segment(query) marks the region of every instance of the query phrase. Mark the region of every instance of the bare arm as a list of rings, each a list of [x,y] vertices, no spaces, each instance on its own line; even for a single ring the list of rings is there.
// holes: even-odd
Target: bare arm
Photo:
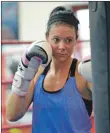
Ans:
[[[28,108],[32,102],[34,89],[35,84],[37,80],[41,73],[42,73],[43,69],[42,67],[39,67],[39,69],[35,77],[31,82],[29,87],[28,92],[26,95],[27,96],[19,96],[13,93],[11,93],[7,101],[6,110],[7,119],[10,121],[16,121],[22,117],[23,117],[23,116],[26,112]]]
[[[18,66],[17,71],[14,76],[12,84],[12,88],[11,92],[12,92],[8,100],[6,107],[6,113],[8,120],[13,121],[15,121],[19,119],[24,115],[27,110],[29,106],[32,102],[34,90],[35,84],[37,80],[37,79],[41,73],[43,69],[41,66],[46,67],[51,60],[52,55],[52,51],[51,47],[47,42],[43,41],[35,41],[27,47],[24,51],[22,55]]]
[[[77,87],[79,91],[83,98],[90,100],[92,99],[92,94],[91,89],[92,83],[88,82],[78,71],[78,66],[80,62],[78,61],[77,63],[75,75],[76,75],[76,81]]]

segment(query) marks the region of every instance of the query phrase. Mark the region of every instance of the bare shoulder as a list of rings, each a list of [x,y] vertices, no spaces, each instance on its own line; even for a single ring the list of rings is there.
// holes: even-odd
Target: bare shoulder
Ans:
[[[92,97],[91,92],[88,88],[89,87],[91,87],[91,84],[87,82],[85,78],[78,72],[78,66],[80,62],[81,61],[77,61],[76,69],[75,73],[76,85],[78,90],[84,99],[85,98],[91,100]]]

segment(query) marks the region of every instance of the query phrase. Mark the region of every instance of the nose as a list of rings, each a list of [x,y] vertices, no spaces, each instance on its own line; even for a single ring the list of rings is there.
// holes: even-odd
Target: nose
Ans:
[[[59,44],[59,49],[65,50],[65,44],[62,40]]]

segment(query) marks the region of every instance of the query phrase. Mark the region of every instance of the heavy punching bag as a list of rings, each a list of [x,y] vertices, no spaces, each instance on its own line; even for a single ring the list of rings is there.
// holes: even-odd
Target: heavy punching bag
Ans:
[[[110,133],[110,3],[109,1],[103,2],[98,2],[93,1],[95,2],[89,2],[89,6],[90,24],[90,35],[91,51],[92,67],[93,85],[93,99],[94,113],[95,121],[96,133]]]

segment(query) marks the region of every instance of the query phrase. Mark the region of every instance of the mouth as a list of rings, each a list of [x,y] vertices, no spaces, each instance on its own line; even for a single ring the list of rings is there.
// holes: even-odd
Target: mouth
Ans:
[[[67,56],[67,54],[59,54],[59,56]]]

